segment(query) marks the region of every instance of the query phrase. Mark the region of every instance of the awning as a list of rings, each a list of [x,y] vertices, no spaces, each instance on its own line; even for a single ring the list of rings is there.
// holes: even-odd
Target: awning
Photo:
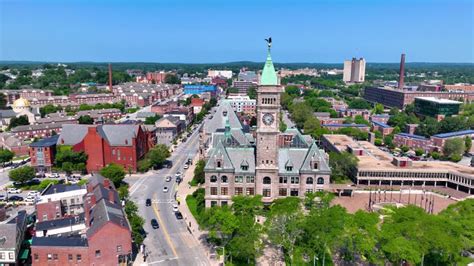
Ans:
[[[28,259],[29,255],[29,249],[26,249],[22,250],[19,258],[22,260],[24,260]]]

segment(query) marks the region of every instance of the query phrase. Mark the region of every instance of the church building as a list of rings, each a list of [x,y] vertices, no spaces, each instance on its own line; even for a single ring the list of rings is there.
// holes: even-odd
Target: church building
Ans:
[[[257,127],[255,135],[249,133],[247,126],[241,125],[229,104],[224,100],[217,109],[212,119],[204,124],[201,134],[201,153],[207,160],[205,167],[205,207],[231,205],[231,198],[236,195],[262,195],[263,203],[269,203],[276,199],[289,196],[305,197],[305,193],[328,189],[330,173],[327,154],[317,146],[314,140],[309,135],[303,135],[296,129],[288,129],[284,132],[279,131],[281,110],[280,95],[283,91],[284,87],[280,85],[271,57],[270,48],[269,42],[267,57],[257,91]]]

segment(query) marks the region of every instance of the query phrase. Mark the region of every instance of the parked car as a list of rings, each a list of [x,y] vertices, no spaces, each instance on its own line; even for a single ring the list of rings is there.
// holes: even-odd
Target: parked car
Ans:
[[[168,192],[168,187],[164,186],[166,187],[163,187],[163,191],[164,193]]]
[[[57,173],[52,173],[51,177],[54,178],[60,178],[60,175]]]
[[[17,188],[8,188],[7,191],[8,194],[18,194],[22,192],[22,190]]]
[[[0,194],[0,201],[5,201],[6,200],[6,196],[2,194]]]
[[[173,204],[173,206],[172,207],[174,212],[178,212],[179,211],[178,206],[177,204]]]
[[[181,177],[181,172],[179,171],[174,175],[177,177]]]
[[[28,197],[24,200],[27,202],[35,203],[37,201],[37,197],[35,196],[26,196]]]
[[[151,225],[153,229],[158,229],[159,227],[159,225],[156,219],[151,219]]]
[[[151,206],[151,202],[152,204],[151,199],[147,198],[149,199],[146,199],[146,206]]]
[[[190,158],[188,158],[187,163],[187,164],[192,165],[193,164],[193,160]]]
[[[166,182],[170,182],[172,179],[172,177],[171,176],[167,176],[165,180]]]
[[[23,197],[14,195],[15,196],[11,196],[7,199],[10,201],[23,201],[24,199]]]
[[[183,169],[188,169],[189,167],[188,163],[187,165],[186,163],[183,167]]]
[[[32,196],[36,197],[40,195],[40,192],[36,191],[30,191],[27,193],[27,197]]]
[[[176,179],[176,183],[179,183],[177,184],[181,183],[182,179],[181,177],[177,177]]]
[[[163,167],[170,168],[171,168],[173,164],[172,161],[168,160],[165,160],[163,164]]]
[[[181,212],[177,211],[176,213],[175,211],[175,215],[178,220],[184,219],[183,218],[183,214],[182,216]]]

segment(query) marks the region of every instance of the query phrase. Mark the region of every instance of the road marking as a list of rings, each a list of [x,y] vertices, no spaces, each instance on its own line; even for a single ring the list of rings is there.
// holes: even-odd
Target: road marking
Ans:
[[[178,259],[178,257],[174,257],[166,259],[150,262],[148,262],[147,265],[154,264],[162,263],[163,262],[167,262],[169,261]]]
[[[155,213],[163,230],[163,232],[168,243],[175,257],[177,257],[177,254],[174,246],[171,240],[167,230],[165,224],[162,220],[159,213],[156,202],[155,204],[152,205],[152,206]],[[157,198],[156,194],[155,192],[154,196],[155,200]]]
[[[140,180],[133,184],[131,188],[130,189],[130,193],[128,194],[132,195],[136,192],[139,187],[145,182],[148,176],[148,175],[145,176],[140,179]]]

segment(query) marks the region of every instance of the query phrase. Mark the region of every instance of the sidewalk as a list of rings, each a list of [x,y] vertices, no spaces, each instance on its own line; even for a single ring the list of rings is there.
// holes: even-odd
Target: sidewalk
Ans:
[[[221,260],[211,259],[209,257],[211,251],[208,246],[202,245],[201,239],[205,239],[208,232],[200,229],[198,224],[196,220],[190,211],[186,203],[186,196],[191,194],[195,191],[201,187],[191,187],[188,183],[193,179],[194,171],[197,162],[200,154],[196,154],[196,155],[193,159],[193,164],[188,168],[184,174],[183,181],[179,187],[178,186],[177,195],[180,201],[180,205],[179,208],[182,213],[187,225],[189,231],[195,239],[202,247],[206,252],[205,256],[206,256],[211,266],[212,265],[219,265],[223,262]]]

